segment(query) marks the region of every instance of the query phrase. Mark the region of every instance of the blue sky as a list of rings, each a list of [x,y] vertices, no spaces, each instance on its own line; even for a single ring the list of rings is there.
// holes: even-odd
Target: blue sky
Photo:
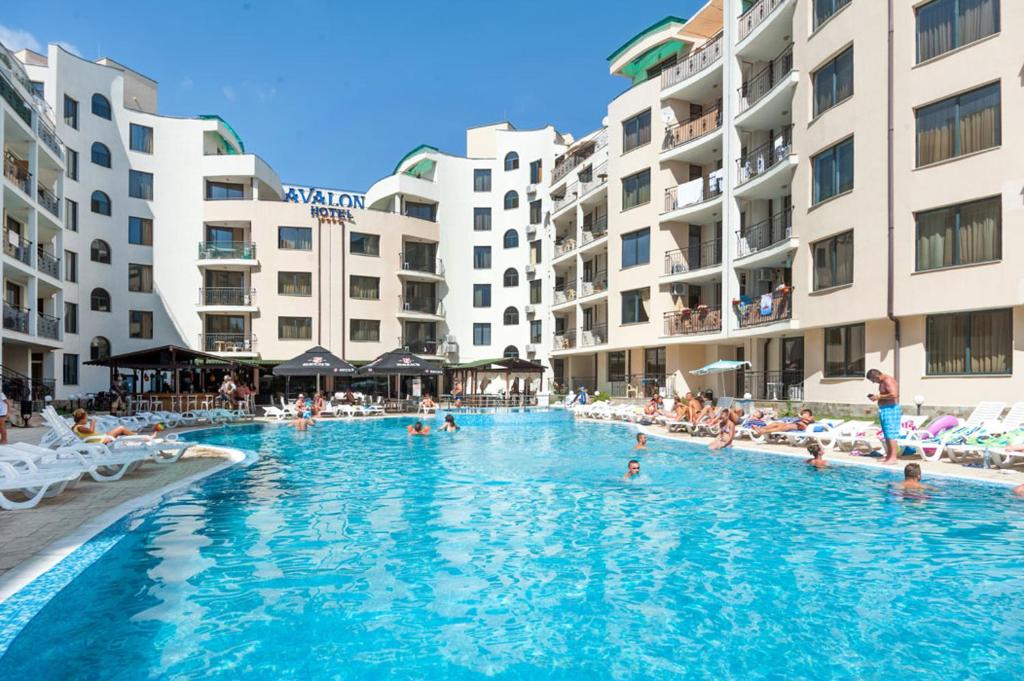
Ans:
[[[362,190],[391,171],[402,154],[423,142],[454,153],[463,153],[465,127],[508,119],[521,129],[549,124],[578,135],[599,126],[608,101],[624,89],[627,81],[608,75],[606,57],[632,35],[667,15],[690,16],[704,0],[651,0],[641,3],[584,0],[492,2],[354,2],[315,0],[270,3],[257,0],[177,0],[172,3],[111,0],[95,3],[60,1],[6,3],[0,18],[0,41],[33,48],[59,41],[89,59],[107,55],[160,82],[160,113],[175,115],[219,113],[240,133],[248,149],[264,156],[285,181]]]

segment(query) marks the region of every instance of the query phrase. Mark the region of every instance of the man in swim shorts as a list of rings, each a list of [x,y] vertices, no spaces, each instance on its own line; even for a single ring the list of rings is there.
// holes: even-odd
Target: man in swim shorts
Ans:
[[[866,374],[866,379],[879,385],[879,390],[878,394],[869,394],[868,399],[878,404],[878,410],[886,454],[881,463],[889,465],[894,464],[898,461],[899,448],[897,442],[901,428],[901,408],[899,402],[899,391],[897,382],[894,377],[887,375],[876,369],[871,369]]]
[[[639,476],[640,472],[640,465],[637,460],[633,459],[628,462],[627,472],[624,474],[623,479],[625,480],[629,480]]]

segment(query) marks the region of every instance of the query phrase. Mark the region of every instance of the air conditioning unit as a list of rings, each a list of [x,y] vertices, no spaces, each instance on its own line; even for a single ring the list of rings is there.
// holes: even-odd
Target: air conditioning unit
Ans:
[[[686,284],[679,283],[675,283],[671,285],[671,295],[676,296],[685,296],[688,292],[688,288]]]
[[[536,354],[537,350],[537,346],[533,344],[529,344],[525,346],[525,350],[527,354],[531,355]]]
[[[530,315],[534,314],[536,310],[534,305],[526,305],[524,308],[526,315]]]
[[[452,334],[447,334],[444,338],[444,344],[457,344],[456,336]]]
[[[536,272],[536,266],[532,264],[528,264],[525,268],[525,271],[528,276],[533,276]]]
[[[526,228],[526,232],[528,236],[535,235],[538,229],[538,225],[532,224],[528,224]]]
[[[537,192],[537,187],[535,184],[531,184],[527,186],[526,190],[527,194],[536,194]]]

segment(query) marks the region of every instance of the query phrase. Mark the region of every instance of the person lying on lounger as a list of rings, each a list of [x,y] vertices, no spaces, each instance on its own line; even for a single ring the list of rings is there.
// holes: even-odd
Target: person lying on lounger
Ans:
[[[104,443],[111,442],[119,437],[136,435],[136,433],[122,425],[117,426],[109,431],[105,432],[97,432],[95,419],[89,419],[86,410],[79,408],[73,412],[74,425],[72,429],[80,438],[85,439],[97,437],[101,437]]]
[[[805,431],[814,421],[813,415],[810,409],[802,409],[798,418],[788,417],[768,424],[762,427],[756,427],[752,430],[759,435],[795,431]]]
[[[723,409],[719,417],[720,430],[719,434],[713,442],[709,445],[709,449],[714,450],[720,450],[731,446],[734,440],[737,426],[742,419],[743,415],[743,410],[737,407],[733,409]]]
[[[807,464],[818,469],[822,469],[827,467],[827,463],[824,459],[824,449],[817,443],[812,443],[807,446],[807,452],[813,457],[805,461]]]

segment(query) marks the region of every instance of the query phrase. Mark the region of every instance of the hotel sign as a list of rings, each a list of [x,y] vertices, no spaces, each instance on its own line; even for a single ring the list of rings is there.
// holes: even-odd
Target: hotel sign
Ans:
[[[286,201],[309,205],[311,217],[324,221],[335,222],[354,221],[350,209],[354,208],[361,209],[365,207],[365,194],[333,189],[288,185],[283,185]]]

